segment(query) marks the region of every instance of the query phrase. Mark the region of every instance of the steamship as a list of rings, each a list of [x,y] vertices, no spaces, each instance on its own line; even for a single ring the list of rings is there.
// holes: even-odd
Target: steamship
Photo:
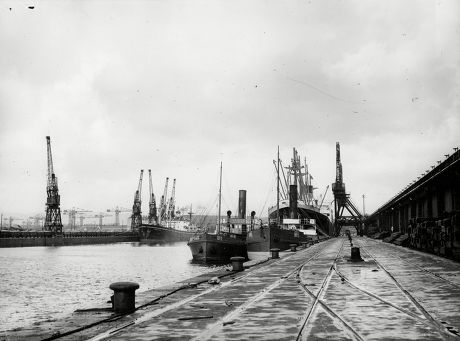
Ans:
[[[230,262],[230,258],[237,256],[242,257],[248,260],[246,240],[247,224],[245,217],[246,209],[246,190],[239,190],[239,209],[238,218],[231,218],[231,211],[227,211],[227,218],[221,219],[221,191],[222,169],[221,163],[220,172],[219,201],[218,217],[216,227],[214,231],[210,231],[206,229],[202,232],[191,237],[188,243],[194,261],[206,263],[226,263]]]
[[[247,239],[247,243],[248,251],[267,251],[273,248],[278,248],[282,250],[288,249],[291,244],[299,244],[322,238],[327,237],[331,226],[328,209],[323,207],[322,202],[318,204],[318,200],[314,199],[313,192],[314,188],[311,183],[312,177],[308,170],[306,162],[302,163],[296,149],[294,148],[291,163],[287,168],[286,175],[283,170],[283,166],[278,153],[278,160],[274,162],[277,173],[277,203],[268,209],[268,225],[255,226],[248,232]],[[283,172],[283,181],[280,180],[280,171]],[[322,199],[324,200],[325,193]]]

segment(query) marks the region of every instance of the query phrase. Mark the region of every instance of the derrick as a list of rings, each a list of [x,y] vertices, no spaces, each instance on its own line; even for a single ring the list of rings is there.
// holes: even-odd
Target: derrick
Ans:
[[[47,186],[46,190],[47,194],[46,210],[46,214],[44,226],[44,231],[50,231],[54,232],[58,234],[62,234],[62,224],[60,206],[60,197],[58,189],[58,183],[57,178],[54,173],[53,166],[51,147],[50,136],[46,136],[47,146],[47,159],[48,163],[47,176]]]

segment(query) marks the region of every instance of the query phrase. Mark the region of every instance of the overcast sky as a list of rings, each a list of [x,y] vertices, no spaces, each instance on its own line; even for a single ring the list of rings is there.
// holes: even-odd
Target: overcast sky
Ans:
[[[239,188],[248,190],[248,210],[264,215],[276,199],[275,174],[272,162],[280,145],[281,159],[288,163],[294,146],[307,159],[318,197],[335,179],[335,142],[341,142],[344,181],[353,199],[362,210],[362,194],[366,195],[366,213],[374,211],[408,183],[460,145],[460,48],[459,1],[351,1],[347,0],[259,1],[15,1],[0,1],[0,211],[5,215],[29,215],[44,212],[46,197],[46,134],[51,136],[55,174],[58,178],[62,209],[76,207],[99,212],[117,206],[131,208],[141,169],[152,169],[154,190],[158,200],[163,191],[165,177],[177,178],[176,199],[178,206],[213,206],[218,192],[219,162],[223,160],[223,209],[236,210]],[[143,193],[143,213],[148,213],[148,174],[144,174]],[[330,188],[325,202],[333,200]]]

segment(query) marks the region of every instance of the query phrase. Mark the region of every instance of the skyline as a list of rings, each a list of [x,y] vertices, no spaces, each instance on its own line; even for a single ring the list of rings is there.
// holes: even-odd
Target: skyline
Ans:
[[[148,212],[148,169],[152,169],[154,191],[158,202],[163,190],[165,178],[176,179],[176,206],[210,207],[217,196],[219,179],[219,163],[223,162],[223,209],[236,210],[239,189],[247,189],[249,211],[254,210],[263,216],[276,199],[275,172],[272,162],[280,145],[280,156],[285,164],[291,159],[293,146],[308,161],[317,198],[335,180],[335,143],[340,142],[345,185],[354,202],[362,211],[362,194],[366,197],[366,213],[371,213],[460,144],[460,45],[460,4],[452,0],[426,1],[305,1],[194,1],[165,1],[105,2],[40,1],[32,6],[24,1],[5,1],[0,4],[0,211],[5,216],[44,213],[46,198],[46,135],[51,136],[54,169],[59,181],[62,210],[77,207],[99,213],[117,207],[131,208],[140,170],[144,169],[142,213]],[[333,200],[330,187],[325,202]]]

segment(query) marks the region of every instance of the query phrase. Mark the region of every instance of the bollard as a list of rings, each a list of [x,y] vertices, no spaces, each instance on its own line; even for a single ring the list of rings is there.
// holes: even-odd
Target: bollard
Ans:
[[[302,242],[302,246],[305,250],[308,246],[308,242]]]
[[[134,282],[116,282],[111,284],[110,284],[109,288],[114,290],[113,304],[113,308],[116,313],[128,313],[135,310],[135,290],[139,288],[139,284]]]
[[[274,259],[278,259],[279,257],[279,253],[280,249],[278,248],[274,248],[270,249],[272,255],[271,258]]]
[[[290,251],[292,252],[296,252],[296,250],[297,244],[290,244]]]
[[[230,259],[232,263],[233,269],[233,271],[242,271],[244,270],[243,263],[245,259],[244,257],[236,256],[235,257],[231,257]]]
[[[351,261],[363,261],[363,260],[360,255],[360,251],[359,247],[352,247],[351,250]]]

